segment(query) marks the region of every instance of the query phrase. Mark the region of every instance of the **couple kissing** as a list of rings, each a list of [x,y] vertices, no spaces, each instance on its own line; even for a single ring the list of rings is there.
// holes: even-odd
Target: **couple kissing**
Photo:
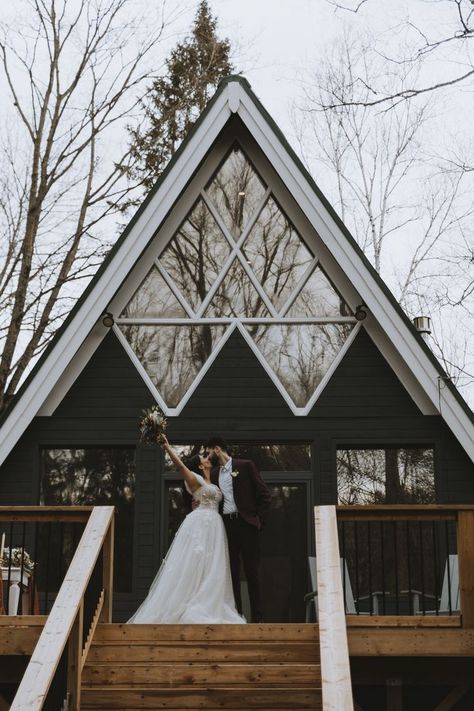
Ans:
[[[129,621],[130,623],[211,624],[241,624],[247,622],[242,615],[240,567],[242,561],[248,585],[252,622],[263,622],[259,580],[259,535],[265,514],[270,505],[271,494],[252,460],[233,458],[225,441],[219,437],[210,438],[204,445],[204,454],[196,455],[184,462],[163,435],[161,446],[167,453],[183,479],[185,488],[192,503],[192,509],[179,528],[144,601]]]

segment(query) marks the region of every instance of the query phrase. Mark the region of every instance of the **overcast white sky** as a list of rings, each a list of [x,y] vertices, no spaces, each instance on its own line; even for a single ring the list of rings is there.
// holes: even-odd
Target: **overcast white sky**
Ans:
[[[433,38],[457,26],[453,3],[448,0],[367,0],[357,14],[336,10],[328,0],[208,0],[219,21],[219,35],[228,37],[236,50],[235,65],[251,83],[253,89],[290,141],[294,143],[290,115],[291,105],[302,96],[302,85],[310,68],[316,68],[330,44],[342,33],[344,26],[351,28],[357,35],[368,31],[375,33],[385,51],[396,56],[400,46],[418,38],[414,29],[409,36],[407,28],[408,20]],[[474,146],[474,93],[470,84],[444,92],[436,107],[437,120],[430,125],[430,139],[435,147],[440,150],[454,139],[465,145],[471,140]],[[166,13],[174,17],[174,21],[166,30],[167,39],[156,62],[160,64],[167,51],[188,32],[197,9],[198,0],[166,0]],[[426,82],[462,72],[459,56],[450,44],[440,57],[426,62],[425,77]],[[134,0],[137,6],[146,10],[150,18],[161,5],[161,0]],[[6,18],[18,9],[17,0],[8,4],[0,3],[0,18]],[[0,118],[8,114],[8,107],[0,101]],[[341,3],[354,6],[357,0],[340,0]],[[73,5],[81,0],[68,0]]]

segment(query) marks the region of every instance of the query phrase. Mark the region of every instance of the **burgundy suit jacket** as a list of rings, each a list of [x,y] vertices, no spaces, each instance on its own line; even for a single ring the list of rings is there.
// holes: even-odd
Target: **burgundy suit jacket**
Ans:
[[[234,500],[238,511],[242,518],[250,524],[255,526],[259,529],[262,527],[264,516],[271,504],[271,494],[269,489],[263,480],[254,462],[250,460],[232,458],[232,471],[237,471],[238,475],[232,478]],[[219,485],[219,473],[220,467],[214,467],[211,472],[211,480],[214,484]],[[223,502],[220,507],[221,513],[223,508]]]

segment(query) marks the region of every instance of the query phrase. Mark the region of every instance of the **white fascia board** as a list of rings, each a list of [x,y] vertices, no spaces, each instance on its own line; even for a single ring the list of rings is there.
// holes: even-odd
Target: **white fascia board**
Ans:
[[[240,94],[238,114],[272,165],[289,191],[344,271],[351,276],[351,281],[372,314],[383,325],[389,339],[404,361],[410,368],[426,394],[436,412],[441,414],[469,456],[474,462],[474,427],[456,398],[448,388],[439,388],[438,371],[424,352],[383,291],[368,271],[363,262],[326,208],[317,198],[312,187],[286,150],[280,140],[247,93],[239,86]]]
[[[7,417],[1,429],[0,466],[33,419],[38,413],[70,363],[80,349],[130,270],[173,205],[232,113],[228,105],[228,91],[223,91],[188,143],[183,152],[109,263],[106,270],[84,301],[76,314]],[[104,337],[109,330],[104,328]],[[81,350],[86,355],[88,348]]]

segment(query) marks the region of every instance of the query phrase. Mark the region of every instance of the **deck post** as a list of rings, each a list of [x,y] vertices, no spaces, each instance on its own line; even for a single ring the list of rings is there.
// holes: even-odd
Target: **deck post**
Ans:
[[[100,623],[112,623],[113,585],[114,557],[114,527],[115,519],[112,517],[109,528],[106,535],[103,546],[103,563],[102,584],[104,595],[103,603],[99,618]]]
[[[322,689],[323,711],[353,711],[353,702],[343,590],[342,585],[336,510],[335,506],[316,506],[314,510],[315,514],[315,529],[318,597],[317,595],[321,662]]]
[[[458,513],[457,530],[457,548],[458,554],[459,576],[460,605],[462,620],[462,626],[466,628],[474,628],[474,511],[470,510],[460,510]]]
[[[68,643],[67,685],[68,697],[68,708],[72,711],[79,711],[80,707],[81,678],[82,664],[83,626],[84,602],[82,598],[71,632]]]

